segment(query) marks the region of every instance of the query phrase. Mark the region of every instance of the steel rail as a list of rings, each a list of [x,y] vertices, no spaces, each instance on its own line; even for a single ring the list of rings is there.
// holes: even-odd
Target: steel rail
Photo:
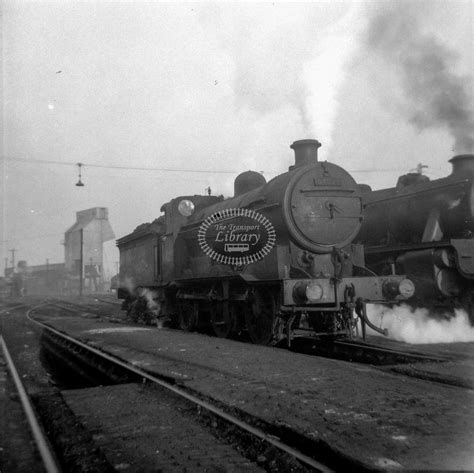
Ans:
[[[101,302],[103,302],[109,304],[116,305],[120,305],[122,304],[121,300],[117,299],[117,298],[109,300],[101,297],[95,297],[93,298]]]
[[[13,306],[5,308],[1,310],[0,311],[0,315],[1,315],[8,312],[17,310],[17,309],[30,306],[31,304],[24,303]]]
[[[49,443],[42,430],[39,424],[28,396],[19,376],[2,335],[0,335],[0,343],[7,366],[19,395],[21,403],[37,447],[47,473],[58,473],[60,472],[53,454],[51,453],[51,449]]]
[[[16,310],[21,308],[30,307],[30,309],[34,309],[42,306],[51,304],[51,298],[46,298],[48,299],[44,299],[42,302],[34,301],[29,301],[31,302],[26,301],[10,307],[6,307],[0,310],[0,315],[12,311],[16,311]]]
[[[335,346],[346,347],[354,350],[361,349],[368,353],[372,353],[391,356],[397,356],[413,360],[414,362],[418,361],[433,362],[440,362],[453,361],[452,357],[440,355],[433,355],[399,350],[391,348],[378,346],[379,345],[373,345],[369,343],[356,342],[352,341],[344,341],[338,340],[333,342]]]
[[[63,301],[59,300],[49,301],[48,305],[52,305],[57,307],[61,309],[76,313],[79,311],[79,307],[81,307],[81,303],[79,302]],[[119,307],[121,304],[120,300],[116,302],[114,301],[108,301],[104,299],[95,298],[96,300],[107,304],[112,305]],[[81,309],[94,310],[98,307],[91,307],[92,301],[85,300],[81,302],[84,304],[89,304]]]
[[[260,429],[254,427],[202,400],[146,372],[129,364],[117,359],[112,356],[73,338],[43,323],[32,318],[31,313],[34,309],[27,312],[28,319],[62,338],[111,362],[139,376],[140,377],[160,386],[187,400],[258,438],[268,443],[278,449],[295,458],[302,463],[320,472],[329,473],[333,472],[334,470],[291,447],[271,435],[266,433]]]

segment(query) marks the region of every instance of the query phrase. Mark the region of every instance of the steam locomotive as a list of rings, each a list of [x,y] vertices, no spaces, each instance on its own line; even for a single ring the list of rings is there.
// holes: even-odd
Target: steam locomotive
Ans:
[[[400,177],[395,188],[363,193],[364,219],[357,241],[364,244],[367,267],[380,274],[406,274],[415,284],[417,291],[407,302],[414,307],[429,308],[434,314],[445,315],[457,308],[462,308],[468,313],[472,324],[474,324],[474,154],[466,154],[453,157],[450,161],[453,167],[451,175],[434,181],[419,173],[410,173]]]
[[[211,327],[217,336],[228,337],[235,333],[247,332],[253,343],[270,344],[308,332],[321,337],[354,336],[358,318],[372,327],[365,310],[367,302],[396,303],[414,296],[414,284],[401,273],[377,276],[365,267],[363,246],[353,242],[361,227],[363,218],[360,188],[348,172],[335,164],[318,161],[318,148],[322,145],[316,140],[308,139],[294,142],[291,146],[295,153],[295,161],[288,171],[267,182],[261,174],[250,171],[240,174],[234,181],[234,197],[225,199],[221,196],[199,195],[177,197],[161,207],[164,214],[151,223],[141,225],[132,233],[116,241],[120,254],[120,286],[117,292],[132,319],[158,317],[167,318],[189,332],[204,326]]]

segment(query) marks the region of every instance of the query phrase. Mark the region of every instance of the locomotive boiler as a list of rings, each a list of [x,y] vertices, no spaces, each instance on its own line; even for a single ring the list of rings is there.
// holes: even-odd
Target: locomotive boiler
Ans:
[[[465,308],[473,324],[474,276],[474,154],[465,154],[452,157],[452,173],[444,178],[433,180],[419,173],[411,173],[400,177],[396,187],[363,193],[364,214],[365,218],[358,239],[364,245],[367,266],[380,274],[405,274],[415,283],[417,291],[408,301],[413,307],[425,307],[436,313],[447,314],[455,308]]]
[[[367,302],[395,303],[413,296],[414,284],[401,274],[375,275],[365,268],[363,247],[353,242],[360,229],[363,218],[362,203],[359,187],[347,171],[333,163],[317,161],[319,142],[315,140],[299,140],[290,145],[295,153],[295,161],[288,171],[267,182],[261,174],[250,171],[241,174],[234,180],[234,197],[226,199],[215,196],[181,196],[162,206],[163,215],[153,223],[141,227],[117,242],[121,256],[119,297],[124,298],[132,318],[153,308],[158,315],[176,320],[182,329],[191,331],[209,323],[217,336],[226,337],[237,332],[247,331],[253,343],[274,343],[286,337],[289,341],[296,334],[309,332],[320,336],[353,335],[358,317],[371,326],[364,309]]]

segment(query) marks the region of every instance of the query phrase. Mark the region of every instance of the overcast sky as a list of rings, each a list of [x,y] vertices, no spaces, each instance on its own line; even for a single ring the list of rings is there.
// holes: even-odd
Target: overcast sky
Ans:
[[[320,157],[349,169],[357,180],[377,188],[393,186],[398,176],[424,163],[429,176],[436,179],[450,173],[449,157],[472,150],[473,2],[455,0],[350,2],[264,3],[48,2],[2,1],[3,58],[3,142],[1,170],[2,204],[1,267],[11,248],[17,249],[15,257],[33,264],[64,262],[62,235],[74,223],[76,211],[98,206],[109,208],[109,218],[117,238],[131,232],[138,224],[159,217],[161,205],[175,196],[201,194],[210,186],[213,194],[231,195],[236,174],[249,169],[263,172],[267,179],[285,171],[294,159],[289,146],[296,139],[317,138],[322,142]],[[112,266],[119,259],[113,243],[107,245],[106,264]],[[79,161],[82,165],[83,187],[76,187]]]

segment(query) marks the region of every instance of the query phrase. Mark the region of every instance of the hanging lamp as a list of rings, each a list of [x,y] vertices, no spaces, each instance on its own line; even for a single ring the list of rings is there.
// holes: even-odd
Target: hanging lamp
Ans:
[[[81,173],[82,163],[77,163],[79,170],[79,177],[78,181],[75,185],[79,187],[85,186],[84,185],[81,180]]]

